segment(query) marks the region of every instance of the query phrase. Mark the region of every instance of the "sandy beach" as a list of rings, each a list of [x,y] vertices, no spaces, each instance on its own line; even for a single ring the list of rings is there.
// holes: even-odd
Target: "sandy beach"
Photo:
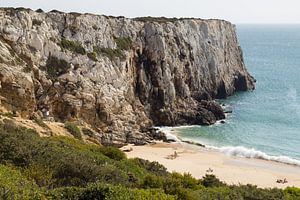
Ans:
[[[209,173],[215,174],[219,179],[229,184],[254,184],[260,187],[265,188],[273,187],[282,188],[289,186],[293,186],[300,187],[300,167],[271,161],[243,158],[228,156],[222,153],[210,150],[192,145],[183,143],[158,143],[156,144],[141,146],[131,146],[133,150],[127,153],[128,158],[138,157],[152,161],[156,161],[164,165],[170,172],[174,171],[183,173],[186,172],[192,174],[195,178],[200,178]],[[288,182],[284,184],[275,182],[278,179],[284,179],[285,177]],[[170,155],[174,155],[175,150],[178,156],[174,159],[170,159]],[[214,172],[208,172],[207,169],[212,169]]]

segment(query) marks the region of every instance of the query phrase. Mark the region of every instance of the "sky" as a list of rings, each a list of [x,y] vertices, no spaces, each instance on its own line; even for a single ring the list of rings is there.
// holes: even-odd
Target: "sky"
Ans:
[[[295,23],[300,24],[300,0],[47,0],[0,0],[0,7],[27,7],[35,10],[41,8],[45,11],[49,11],[54,9],[69,12],[76,12],[100,14],[131,17],[146,16],[151,16],[180,17],[192,17],[208,19],[215,18],[228,20],[236,24],[258,23],[263,24],[280,24],[284,23],[291,24]]]

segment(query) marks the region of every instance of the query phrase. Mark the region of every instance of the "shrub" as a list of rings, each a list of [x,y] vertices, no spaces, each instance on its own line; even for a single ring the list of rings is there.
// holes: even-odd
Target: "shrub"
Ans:
[[[55,79],[59,76],[68,72],[68,71],[71,67],[71,65],[66,61],[62,59],[58,59],[57,57],[51,56],[47,58],[46,66],[42,68],[45,69],[47,72],[49,77],[53,79]]]
[[[121,50],[119,49],[106,48],[94,46],[93,49],[94,52],[99,55],[103,55],[107,57],[111,60],[114,60],[116,58],[124,59],[125,57],[125,56]]]
[[[28,180],[22,175],[20,171],[11,167],[7,166],[0,165],[0,199],[9,199],[13,200],[14,199],[40,199],[41,195],[37,186],[35,183]]]
[[[126,154],[120,150],[114,147],[103,147],[100,149],[101,153],[102,153],[108,157],[114,160],[115,160],[119,161],[124,159],[126,158]]]
[[[217,178],[216,177],[216,176],[211,174],[207,174],[202,178],[201,182],[203,186],[204,185],[206,187],[217,187],[222,186],[225,184],[222,182]]]
[[[162,188],[163,186],[163,179],[161,177],[154,175],[149,175],[145,177],[143,184],[143,188]]]
[[[300,199],[300,188],[292,187],[287,187],[284,191],[285,196],[287,199],[288,200],[293,200]]]
[[[91,129],[87,128],[82,128],[82,132],[83,134],[93,138],[95,137],[95,134]]]
[[[61,41],[60,45],[62,48],[70,50],[70,51],[84,55],[86,54],[86,52],[84,48],[83,46],[82,48],[82,44],[78,41],[71,41],[64,38]]]
[[[77,125],[73,123],[69,122],[67,122],[64,124],[66,129],[74,136],[74,138],[78,139],[82,139],[81,132]]]
[[[144,160],[139,158],[135,158],[134,160],[133,158],[133,162],[134,162],[140,167],[145,169],[151,173],[152,173],[159,176],[165,176],[169,174],[167,171],[167,169],[162,165],[157,162],[151,162],[147,160]]]
[[[16,114],[12,112],[0,112],[0,115],[10,118],[16,117]]]
[[[35,119],[33,119],[35,123],[44,128],[49,129],[48,125],[41,119],[36,117],[33,118]]]
[[[147,22],[151,22],[164,23],[171,22],[173,23],[179,20],[177,18],[173,18],[159,17],[152,17],[148,16],[150,17],[142,17],[134,18],[134,20],[138,21]]]
[[[32,25],[35,26],[40,26],[42,23],[42,21],[35,19],[32,20]]]
[[[94,61],[97,62],[98,61],[97,58],[97,53],[95,52],[89,52],[91,53],[87,53],[88,58],[89,58]]]
[[[121,50],[130,50],[132,47],[132,40],[128,37],[114,37],[114,39],[117,45],[117,48]]]
[[[39,164],[28,164],[30,165],[23,169],[23,174],[29,179],[30,179],[34,180],[36,184],[40,187],[47,187],[52,186],[54,181],[53,178],[53,171],[47,166]]]

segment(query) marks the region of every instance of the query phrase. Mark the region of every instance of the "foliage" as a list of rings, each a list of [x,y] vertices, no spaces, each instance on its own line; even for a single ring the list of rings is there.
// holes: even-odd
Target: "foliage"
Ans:
[[[83,134],[88,136],[91,137],[95,137],[95,133],[90,129],[83,127],[85,128],[81,128],[83,129],[81,130]]]
[[[217,179],[215,175],[210,174],[206,174],[205,177],[203,177],[202,181],[201,181],[204,186],[207,187],[218,187],[224,185],[224,183],[222,183],[218,178]]]
[[[90,59],[94,60],[95,62],[96,55],[102,55],[107,57],[111,60],[113,60],[117,58],[124,59],[125,59],[125,56],[123,51],[127,51],[131,49],[133,44],[132,40],[130,38],[126,37],[114,37],[114,41],[116,42],[117,48],[113,49],[111,48],[107,48],[96,46],[93,47],[93,52],[88,55]]]
[[[16,117],[16,114],[12,112],[0,112],[0,115],[3,116],[10,118]]]
[[[72,52],[84,55],[86,54],[86,51],[82,45],[79,41],[71,41],[64,38],[62,38],[60,45],[62,48],[70,50]]]
[[[41,195],[36,184],[33,182],[28,180],[22,175],[20,171],[9,166],[0,165],[0,199],[34,199],[32,198],[38,199]]]
[[[95,46],[94,45],[93,50],[97,55],[102,55],[107,57],[111,60],[115,60],[113,59],[118,58],[124,59],[125,57],[121,49],[117,49],[107,48]]]
[[[103,147],[101,148],[100,149],[101,153],[110,158],[115,160],[119,161],[126,158],[126,157],[125,153],[116,148],[112,147]]]
[[[35,19],[32,20],[32,25],[35,26],[40,26],[42,23],[42,21]]]
[[[117,48],[123,50],[129,50],[131,49],[133,44],[132,45],[132,40],[128,37],[114,37],[114,39],[117,45]]]
[[[251,185],[238,185],[228,186],[213,175],[207,175],[201,179],[195,179],[190,174],[168,173],[165,167],[156,162],[152,162],[139,159],[127,159],[124,153],[115,148],[89,144],[85,144],[83,141],[74,139],[67,137],[40,137],[34,130],[18,127],[12,123],[0,124],[0,199],[75,199],[79,200],[88,199],[99,199],[120,200],[125,199],[140,200],[156,199],[167,200],[171,199],[190,200],[232,200],[275,200],[279,199],[295,200],[300,198],[300,188],[289,187],[284,190],[278,189],[264,189]]]
[[[284,191],[285,196],[287,199],[288,200],[295,200],[300,199],[300,188],[292,187],[287,187]]]
[[[150,17],[141,17],[135,18],[133,19],[137,21],[148,22],[153,22],[162,23],[173,22],[171,23],[178,21],[178,19],[177,18],[173,18],[159,17],[152,17],[148,16]]]
[[[89,58],[94,61],[96,62],[97,60],[98,62],[97,57],[97,53],[95,52],[90,52],[88,53],[87,54],[88,58]]]
[[[47,58],[46,66],[42,68],[47,71],[49,77],[53,79],[55,79],[59,76],[68,72],[68,71],[71,67],[70,63],[62,59],[58,59],[58,58],[53,56],[49,56],[48,60]]]
[[[67,122],[64,124],[66,129],[74,136],[74,138],[78,139],[82,139],[81,132],[79,128],[76,124],[69,122]]]

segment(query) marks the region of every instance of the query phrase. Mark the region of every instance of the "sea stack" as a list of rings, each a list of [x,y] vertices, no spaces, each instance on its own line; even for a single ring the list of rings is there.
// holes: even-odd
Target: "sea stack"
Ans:
[[[0,8],[0,108],[12,112],[21,117],[26,118],[38,117],[48,120],[60,121],[77,120],[93,127],[100,135],[99,139],[102,144],[112,144],[121,145],[127,143],[143,144],[151,139],[150,128],[156,125],[166,125],[171,126],[189,124],[212,124],[225,117],[221,106],[214,102],[214,98],[225,98],[237,91],[254,90],[254,79],[247,71],[244,65],[242,51],[238,42],[234,25],[224,20],[218,20],[153,18],[149,17],[129,19],[122,17],[112,17],[89,14],[69,13],[54,11],[46,13],[40,10],[36,12],[29,9]]]

